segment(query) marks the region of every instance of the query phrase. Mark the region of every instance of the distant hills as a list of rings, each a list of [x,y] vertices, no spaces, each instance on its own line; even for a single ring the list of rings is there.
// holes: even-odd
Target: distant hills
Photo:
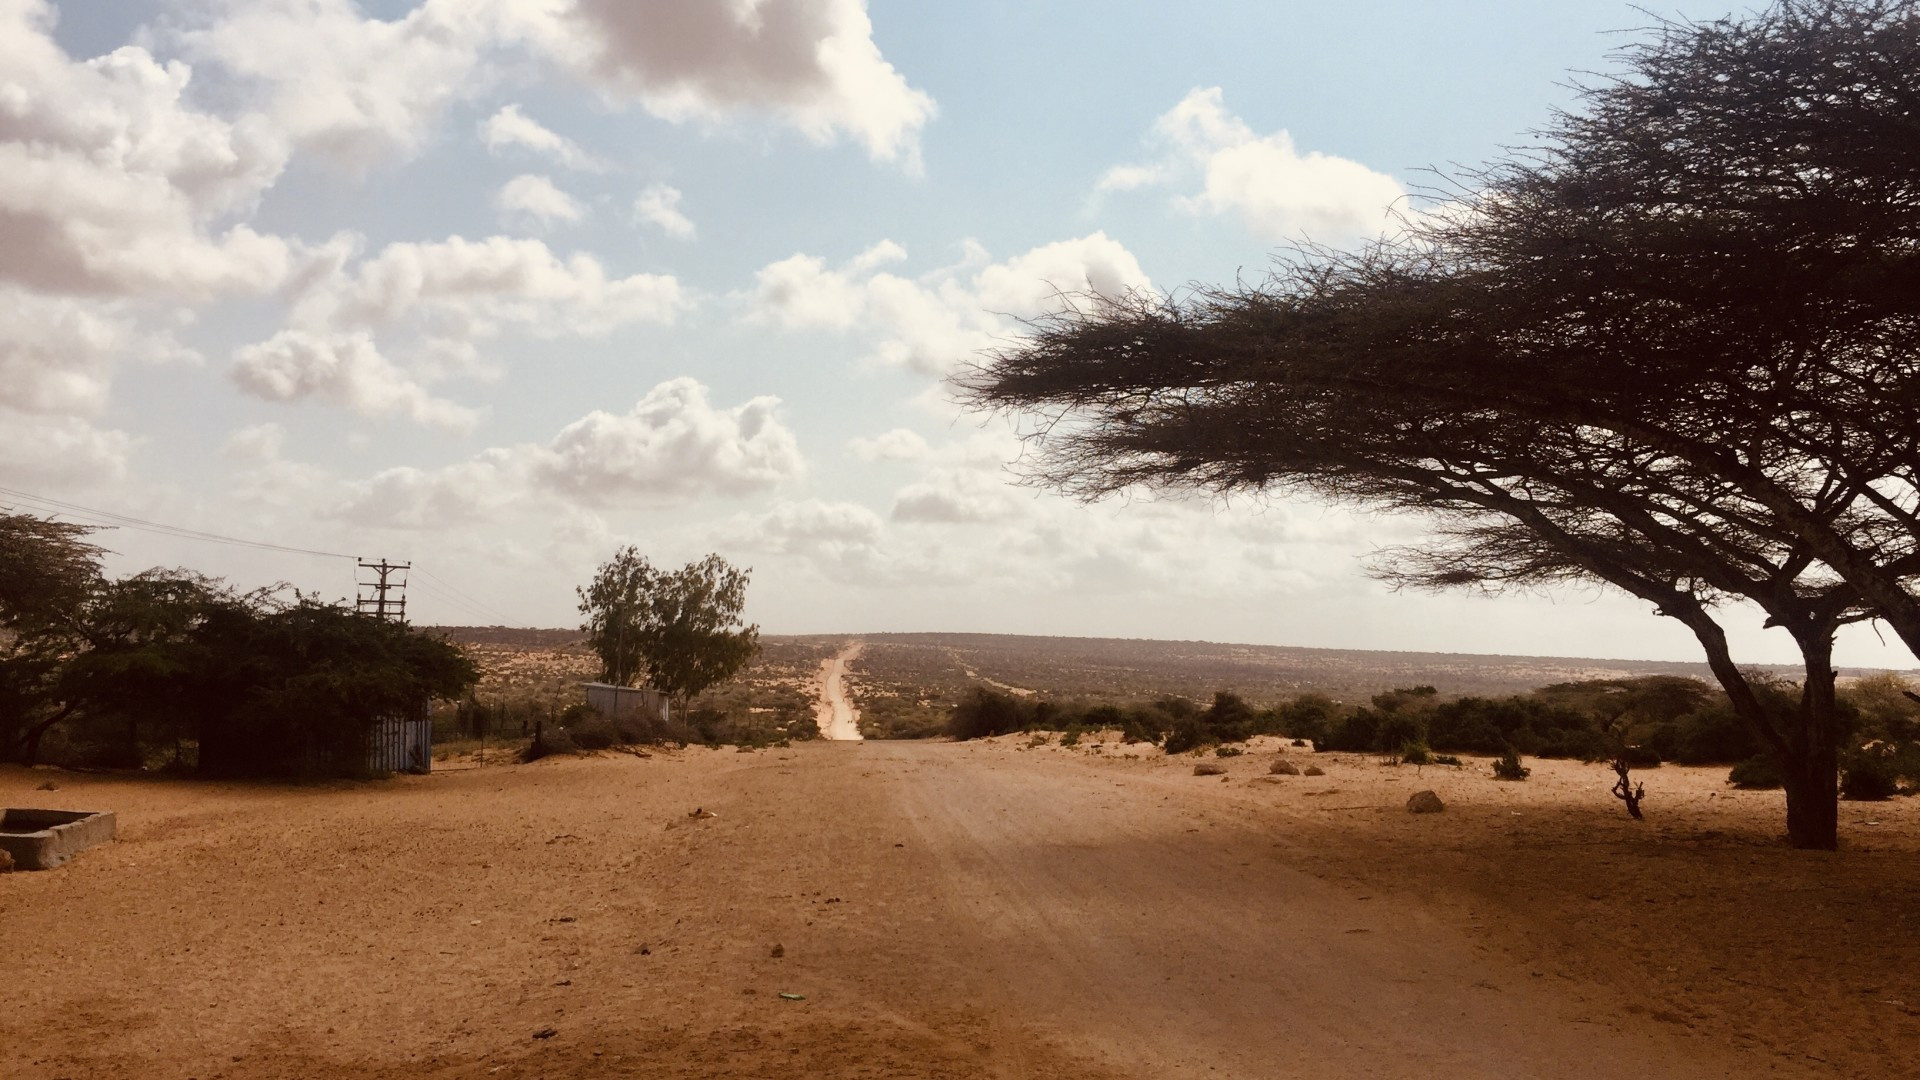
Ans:
[[[1559,682],[1652,675],[1682,675],[1712,681],[1705,662],[1693,662],[1335,649],[1205,642],[956,633],[883,633],[856,635],[765,635],[769,653],[858,639],[868,643],[854,675],[894,685],[955,688],[983,680],[1060,697],[1133,698],[1171,693],[1200,698],[1228,688],[1254,699],[1272,699],[1308,691],[1361,696],[1400,686],[1431,685],[1447,694],[1512,694]],[[584,647],[579,630],[449,626],[423,628],[462,642],[551,650]],[[1842,676],[1868,675],[1880,669],[1842,669]],[[1790,678],[1799,672],[1793,667],[1772,667]]]

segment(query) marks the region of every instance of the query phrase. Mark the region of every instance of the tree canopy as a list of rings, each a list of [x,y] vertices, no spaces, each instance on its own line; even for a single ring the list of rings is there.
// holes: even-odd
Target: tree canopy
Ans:
[[[744,624],[741,617],[751,570],[734,567],[715,553],[672,572],[656,569],[634,546],[626,546],[599,568],[592,583],[577,590],[589,644],[602,660],[602,678],[617,685],[633,686],[642,678],[682,706],[693,697],[739,672],[758,652],[758,627]]]
[[[459,697],[479,678],[476,668],[460,649],[405,627],[277,587],[242,593],[191,571],[156,569],[111,581],[99,571],[100,549],[86,542],[87,528],[0,512],[0,760],[34,762],[49,735],[57,733],[72,755],[96,765],[137,767],[163,752],[213,775],[282,775],[360,770],[367,731],[383,716],[417,713],[433,698]]]
[[[1088,301],[1042,322],[961,381],[978,406],[1038,415],[1030,478],[1090,499],[1134,487],[1214,493],[1306,493],[1432,517],[1433,542],[1389,553],[1376,567],[1385,578],[1416,587],[1528,588],[1572,579],[1602,582],[1646,600],[1693,631],[1738,713],[1788,773],[1789,833],[1802,847],[1835,845],[1839,723],[1833,696],[1832,636],[1847,621],[1881,618],[1920,652],[1920,424],[1920,7],[1912,0],[1780,0],[1757,15],[1708,23],[1666,23],[1621,54],[1622,73],[1582,89],[1576,109],[1556,117],[1532,149],[1462,178],[1447,198],[1359,252],[1299,251],[1260,284]],[[1729,598],[1750,602],[1791,633],[1807,665],[1799,704],[1783,712],[1732,659],[1717,607]]]

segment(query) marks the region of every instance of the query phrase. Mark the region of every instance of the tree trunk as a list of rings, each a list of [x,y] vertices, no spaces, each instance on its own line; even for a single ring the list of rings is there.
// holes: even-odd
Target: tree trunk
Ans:
[[[1837,850],[1837,749],[1832,739],[1828,740],[1824,755],[1816,754],[1781,762],[1786,791],[1788,836],[1792,847],[1809,850]]]
[[[1788,735],[1788,752],[1781,760],[1788,807],[1788,836],[1793,846],[1800,849],[1837,850],[1839,720],[1835,697],[1835,672],[1831,665],[1832,631],[1823,627],[1795,634],[1805,660],[1806,676],[1797,723]]]

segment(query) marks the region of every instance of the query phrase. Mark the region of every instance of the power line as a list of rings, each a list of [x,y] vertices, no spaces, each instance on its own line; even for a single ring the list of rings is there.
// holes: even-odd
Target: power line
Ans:
[[[431,581],[437,583],[440,588],[436,590],[429,587],[429,592],[452,593],[451,597],[443,595],[439,598],[454,600],[456,605],[500,619],[504,623],[508,617],[496,609],[466,593],[440,577],[421,567],[415,567],[414,572]]]
[[[70,516],[90,517],[99,523],[162,535],[226,545],[329,558],[358,559],[355,555],[282,545],[264,541],[251,540],[166,524],[92,508],[0,486],[0,495],[18,499],[63,512]]]
[[[238,547],[326,558],[359,560],[360,556],[236,537],[149,520],[0,486],[0,496],[32,504],[32,508],[56,512],[63,516],[90,520],[94,523],[170,537]],[[437,588],[425,581],[415,581],[414,586],[426,590],[433,598],[485,621],[490,619],[504,623],[512,621],[504,614],[421,567],[414,566],[411,571],[439,584]]]

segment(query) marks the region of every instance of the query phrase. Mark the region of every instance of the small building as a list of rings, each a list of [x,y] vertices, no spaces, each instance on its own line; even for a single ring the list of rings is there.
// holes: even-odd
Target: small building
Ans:
[[[610,720],[632,717],[648,717],[664,724],[670,720],[670,703],[667,694],[654,689],[626,687],[597,682],[583,683],[589,706]]]
[[[432,756],[432,723],[424,708],[417,716],[391,715],[377,720],[367,733],[366,769],[375,774],[401,772],[426,774],[431,772]]]

